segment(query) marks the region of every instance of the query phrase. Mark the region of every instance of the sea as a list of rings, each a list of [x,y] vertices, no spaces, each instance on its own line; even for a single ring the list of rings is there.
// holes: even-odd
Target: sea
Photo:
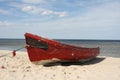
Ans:
[[[75,46],[86,47],[90,48],[95,47],[100,47],[100,56],[115,57],[120,58],[120,40],[86,40],[72,39],[56,39],[56,40],[66,44],[74,45]],[[0,39],[0,50],[16,50],[21,48],[25,46],[25,40],[23,39]],[[19,50],[25,52],[26,52],[26,49],[24,48],[24,49]]]

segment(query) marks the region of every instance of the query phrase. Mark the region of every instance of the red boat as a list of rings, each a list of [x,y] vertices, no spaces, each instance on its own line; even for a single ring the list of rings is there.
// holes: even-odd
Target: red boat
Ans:
[[[60,42],[53,40],[52,40],[45,38],[35,35],[28,33],[25,34],[26,44],[27,46],[26,47],[30,61],[36,64],[45,64],[51,62],[62,61],[66,62],[70,61],[74,62],[72,61],[87,61],[94,58],[98,55],[100,51],[99,47],[93,48],[91,48],[79,47],[66,44],[64,44]]]

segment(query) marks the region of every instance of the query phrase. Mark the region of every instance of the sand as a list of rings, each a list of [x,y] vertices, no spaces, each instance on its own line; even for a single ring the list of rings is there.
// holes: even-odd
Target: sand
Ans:
[[[83,63],[70,63],[66,65],[61,63],[61,66],[60,63],[55,65],[50,66],[36,65],[30,62],[28,56],[26,52],[17,52],[17,55],[14,57],[13,58],[11,54],[9,55],[8,55],[0,57],[0,80],[120,80],[120,58],[114,58],[110,57],[100,56],[93,60],[89,62]],[[12,52],[10,51],[4,50],[0,50],[0,56],[7,53]]]

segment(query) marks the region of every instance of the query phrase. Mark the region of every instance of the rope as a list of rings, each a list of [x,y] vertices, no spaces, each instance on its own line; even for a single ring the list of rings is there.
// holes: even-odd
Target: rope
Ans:
[[[13,50],[13,51],[0,56],[1,57],[7,56],[8,55],[12,53],[14,58],[15,55],[16,57],[16,51],[18,51],[26,47],[24,46],[22,47],[21,47],[17,49]]]
[[[26,47],[24,46],[22,47],[21,47],[15,50],[16,51],[18,51]]]
[[[7,53],[3,55],[0,56],[1,57],[3,57],[8,55],[13,52],[8,52],[10,53]]]

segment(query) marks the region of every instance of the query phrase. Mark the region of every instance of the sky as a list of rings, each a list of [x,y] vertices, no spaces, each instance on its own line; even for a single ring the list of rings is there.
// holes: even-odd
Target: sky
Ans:
[[[31,33],[45,37],[53,39],[95,39],[116,40],[120,40],[120,0],[0,0],[0,38],[24,38],[24,34],[27,32]]]

